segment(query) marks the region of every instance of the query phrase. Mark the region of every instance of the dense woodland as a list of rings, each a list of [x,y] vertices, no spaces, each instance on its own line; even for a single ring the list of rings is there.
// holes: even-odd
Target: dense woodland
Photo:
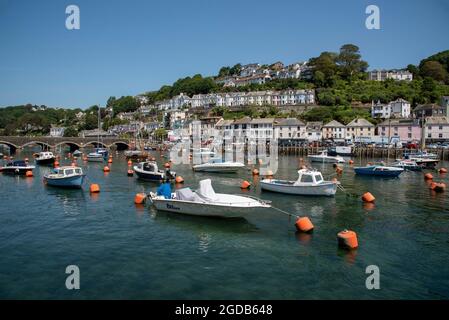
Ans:
[[[368,63],[363,60],[358,47],[350,43],[342,46],[338,52],[323,52],[319,56],[311,58],[309,62],[312,68],[312,78],[306,81],[297,79],[273,80],[261,85],[251,85],[234,88],[226,88],[216,83],[214,79],[225,76],[239,75],[241,64],[221,67],[216,77],[204,77],[200,74],[180,79],[170,85],[164,85],[158,90],[144,93],[150,103],[171,98],[181,93],[189,95],[219,92],[298,89],[316,89],[317,102],[321,107],[313,109],[301,115],[293,112],[289,115],[309,121],[328,121],[332,119],[347,123],[357,116],[365,117],[370,120],[370,114],[365,109],[353,108],[354,105],[371,103],[373,101],[387,102],[401,97],[411,102],[413,107],[419,104],[430,103],[438,103],[441,96],[449,94],[449,50],[441,52],[424,59],[418,65],[409,65],[405,68],[414,74],[414,80],[409,82],[389,80],[380,82],[367,80]],[[0,108],[0,133],[5,135],[22,134],[48,134],[51,125],[66,126],[66,135],[76,135],[79,130],[97,128],[97,106],[91,106],[85,110],[73,109],[53,108],[29,105]],[[132,96],[110,97],[105,104],[113,109],[112,117],[106,119],[103,128],[124,122],[115,117],[118,113],[135,111],[140,105],[139,101]],[[263,108],[249,107],[243,112],[230,112],[224,108],[214,108],[213,113],[229,118],[248,116],[257,117],[278,116],[280,111],[271,105]],[[85,111],[83,118],[75,117],[81,111]],[[102,108],[102,117],[106,111]]]

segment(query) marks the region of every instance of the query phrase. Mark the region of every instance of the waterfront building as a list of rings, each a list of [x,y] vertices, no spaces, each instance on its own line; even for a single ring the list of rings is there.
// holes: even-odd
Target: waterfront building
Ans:
[[[51,127],[50,130],[50,136],[53,137],[63,137],[64,135],[65,128],[63,127]]]
[[[332,140],[345,139],[346,137],[346,126],[343,124],[335,120],[333,120],[328,123],[324,125],[322,129],[322,133],[323,139],[334,139]]]
[[[322,140],[322,132],[323,122],[319,121],[315,121],[313,122],[307,122],[306,127],[306,133],[307,139],[309,142],[320,141]]]
[[[418,119],[388,119],[377,125],[377,135],[388,138],[390,143],[393,138],[397,139],[402,142],[407,142],[420,141],[422,134],[422,129]]]
[[[346,138],[355,140],[356,139],[360,141],[365,140],[371,140],[371,139],[375,134],[375,125],[363,118],[357,118],[353,120],[346,126]]]
[[[295,118],[288,118],[284,119],[276,119],[273,125],[273,137],[281,143],[284,141],[291,142],[300,140],[304,140],[307,138],[306,131],[306,125],[301,121]]]
[[[391,70],[373,70],[369,72],[368,71],[368,76],[369,80],[378,81],[384,81],[388,79],[391,79],[399,81],[412,81],[413,79],[413,74],[407,70],[398,70],[395,69]]]
[[[247,138],[258,139],[272,139],[273,137],[273,130],[274,118],[255,118],[257,119],[252,119],[249,123],[249,133],[247,130]]]
[[[440,141],[445,141],[449,140],[449,118],[445,116],[440,116],[436,117],[430,117],[426,118],[425,123],[425,139],[433,142]]]
[[[371,116],[374,118],[378,118],[385,119],[390,118],[391,112],[390,114],[391,109],[389,105],[381,103],[379,101],[376,103],[372,102],[371,112]]]

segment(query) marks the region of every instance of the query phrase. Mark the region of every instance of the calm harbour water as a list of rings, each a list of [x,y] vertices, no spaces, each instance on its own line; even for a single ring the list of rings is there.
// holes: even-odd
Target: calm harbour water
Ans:
[[[360,194],[368,190],[378,199],[373,207],[363,205],[360,199],[348,197],[339,191],[334,198],[320,198],[291,196],[260,191],[258,186],[253,187],[248,194],[271,200],[275,206],[292,213],[310,216],[316,228],[312,235],[296,234],[293,220],[275,211],[261,214],[248,221],[211,219],[156,212],[148,204],[144,207],[134,205],[133,199],[136,192],[156,190],[157,183],[143,182],[126,175],[127,166],[124,156],[115,157],[109,175],[102,172],[103,163],[82,163],[89,180],[82,190],[63,190],[44,186],[41,179],[49,167],[36,167],[34,178],[14,177],[0,174],[0,298],[15,299],[252,299],[449,299],[449,193],[435,194],[429,191],[422,173],[406,172],[397,179],[387,179],[356,177],[347,163],[340,179],[347,191]],[[210,177],[217,192],[241,193],[239,186],[243,179],[254,181],[248,169],[238,174],[211,175],[193,172],[189,165],[178,165],[172,169],[184,177],[187,186],[196,188],[199,180]],[[360,248],[349,253],[337,247],[336,233],[346,228],[357,231]],[[298,157],[280,157],[277,178],[297,179]],[[81,275],[81,289],[68,291],[65,287],[65,267],[72,264],[79,266]],[[373,264],[379,266],[381,290],[367,290],[365,286],[365,267]],[[313,165],[327,177],[335,173],[331,164]],[[89,182],[100,183],[101,194],[91,196],[88,191]],[[449,183],[449,176],[442,176],[432,171],[436,179]],[[31,157],[31,153],[24,152],[16,157]],[[161,165],[165,160],[157,156]]]

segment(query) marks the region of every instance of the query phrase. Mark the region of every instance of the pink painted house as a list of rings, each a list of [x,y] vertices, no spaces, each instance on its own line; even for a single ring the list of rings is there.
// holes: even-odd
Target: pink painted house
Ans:
[[[417,119],[388,119],[377,125],[377,134],[384,137],[397,138],[402,142],[407,142],[420,141],[422,131]]]

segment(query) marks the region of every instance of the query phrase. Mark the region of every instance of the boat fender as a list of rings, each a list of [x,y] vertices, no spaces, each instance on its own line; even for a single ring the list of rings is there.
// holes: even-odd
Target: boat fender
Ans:
[[[133,176],[134,172],[134,171],[130,169],[127,171],[127,175],[129,176]]]
[[[424,179],[427,180],[432,180],[433,179],[433,175],[431,173],[427,173],[424,175]]]
[[[147,197],[145,193],[139,193],[135,195],[134,202],[136,204],[144,204],[146,200]]]
[[[33,177],[33,172],[31,170],[27,170],[29,171],[26,171],[26,177]]]

